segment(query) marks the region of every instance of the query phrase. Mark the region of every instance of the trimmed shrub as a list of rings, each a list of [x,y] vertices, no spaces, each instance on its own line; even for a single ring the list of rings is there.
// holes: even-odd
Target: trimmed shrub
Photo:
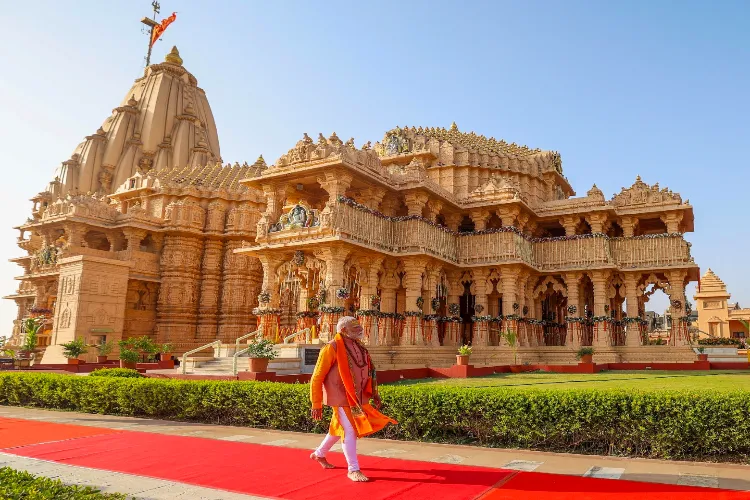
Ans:
[[[557,389],[521,390],[505,387],[478,388],[413,386],[382,386],[381,393],[385,413],[399,421],[399,425],[386,427],[378,436],[386,438],[571,452],[677,459],[747,460],[750,456],[750,392],[668,391],[641,392],[616,389]],[[191,381],[147,378],[135,379],[66,376],[52,374],[0,373],[0,404],[17,405],[86,412],[268,428],[304,432],[326,432],[327,424],[310,420],[309,385],[260,382],[214,381]]]
[[[742,345],[742,342],[738,339],[730,338],[717,337],[713,338],[698,339],[698,345],[711,346],[723,346],[738,347]]]
[[[87,486],[65,485],[59,480],[36,476],[24,471],[19,471],[3,466],[0,470],[0,498],[7,499],[62,500],[125,500],[128,496],[117,493],[102,493],[97,489]]]
[[[106,377],[129,378],[141,378],[144,376],[136,370],[132,369],[120,368],[104,368],[93,371],[88,376],[101,377]]]

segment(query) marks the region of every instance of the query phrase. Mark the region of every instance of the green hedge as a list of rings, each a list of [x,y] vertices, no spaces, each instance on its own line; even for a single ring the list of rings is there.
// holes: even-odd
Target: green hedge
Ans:
[[[97,489],[87,486],[66,485],[58,480],[35,476],[24,471],[19,471],[3,466],[0,470],[0,498],[4,499],[45,500],[126,500],[126,495],[115,493],[102,493]]]
[[[88,376],[101,377],[108,377],[131,378],[141,378],[144,376],[136,370],[132,369],[118,368],[104,368],[93,371]]]
[[[668,391],[638,391],[591,389],[562,389],[516,390],[506,387],[479,388],[412,386],[383,386],[381,390],[385,413],[399,420],[399,425],[387,427],[379,436],[387,438],[522,448],[554,451],[684,459],[746,460],[750,456],[750,392]],[[38,407],[87,412],[269,428],[288,431],[325,432],[326,424],[309,420],[308,385],[253,382],[193,381],[80,377],[48,374],[15,374],[0,374],[0,404]]]

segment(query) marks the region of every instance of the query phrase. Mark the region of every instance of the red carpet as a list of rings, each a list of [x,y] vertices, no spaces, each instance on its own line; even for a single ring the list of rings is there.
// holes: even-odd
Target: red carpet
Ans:
[[[340,454],[331,454],[330,460],[339,468],[326,472],[309,459],[309,450],[268,446],[193,437],[174,436],[0,418],[0,447],[4,452],[66,464],[146,476],[248,494],[294,500],[368,497],[367,500],[391,499],[426,500],[518,500],[522,499],[571,500],[671,499],[712,500],[750,499],[750,493],[619,480],[609,480],[530,472],[523,472],[360,456],[361,469],[373,480],[368,484],[354,484],[345,477],[345,458]]]
[[[430,499],[460,500],[476,498],[487,491],[510,472],[501,470],[360,456],[360,466],[373,481],[367,485],[356,484],[346,479],[343,455],[332,454],[330,461],[341,468],[326,472],[309,458],[309,450],[276,447],[198,438],[134,432],[123,433],[97,436],[79,440],[45,444],[14,449],[13,454],[67,464],[147,476],[249,494],[289,499],[352,498],[366,492],[368,500],[404,498],[411,500]]]
[[[481,496],[479,500],[519,500],[523,499],[566,500],[647,500],[655,499],[664,500],[729,500],[750,499],[750,493],[705,488],[619,480],[602,479],[532,472],[519,472],[514,474],[505,482],[486,494]]]
[[[0,418],[0,449],[22,446],[33,444],[107,434],[117,433],[120,431],[102,428],[62,424],[16,419]]]

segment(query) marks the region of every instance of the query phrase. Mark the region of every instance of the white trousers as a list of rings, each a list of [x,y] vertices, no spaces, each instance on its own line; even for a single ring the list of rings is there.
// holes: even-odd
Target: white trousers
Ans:
[[[349,472],[360,471],[356,450],[357,438],[356,433],[343,408],[338,407],[338,419],[344,429],[345,437],[342,444],[343,452],[347,461]],[[340,437],[335,435],[328,433],[314,453],[317,457],[324,458],[333,446],[339,441]]]

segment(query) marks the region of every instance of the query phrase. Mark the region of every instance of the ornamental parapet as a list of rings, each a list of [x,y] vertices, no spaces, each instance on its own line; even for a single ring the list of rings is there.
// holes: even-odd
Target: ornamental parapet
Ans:
[[[690,245],[681,234],[663,234],[625,238],[611,238],[601,234],[593,234],[554,238],[530,238],[511,227],[472,233],[457,233],[417,216],[389,217],[370,212],[352,204],[339,202],[322,214],[320,227],[294,227],[278,230],[258,238],[259,246],[251,250],[261,249],[265,246],[318,244],[333,240],[344,240],[369,249],[395,255],[428,255],[459,266],[480,266],[510,264],[524,264],[538,271],[548,272],[598,268],[645,269],[675,267],[696,267],[690,252]]]

